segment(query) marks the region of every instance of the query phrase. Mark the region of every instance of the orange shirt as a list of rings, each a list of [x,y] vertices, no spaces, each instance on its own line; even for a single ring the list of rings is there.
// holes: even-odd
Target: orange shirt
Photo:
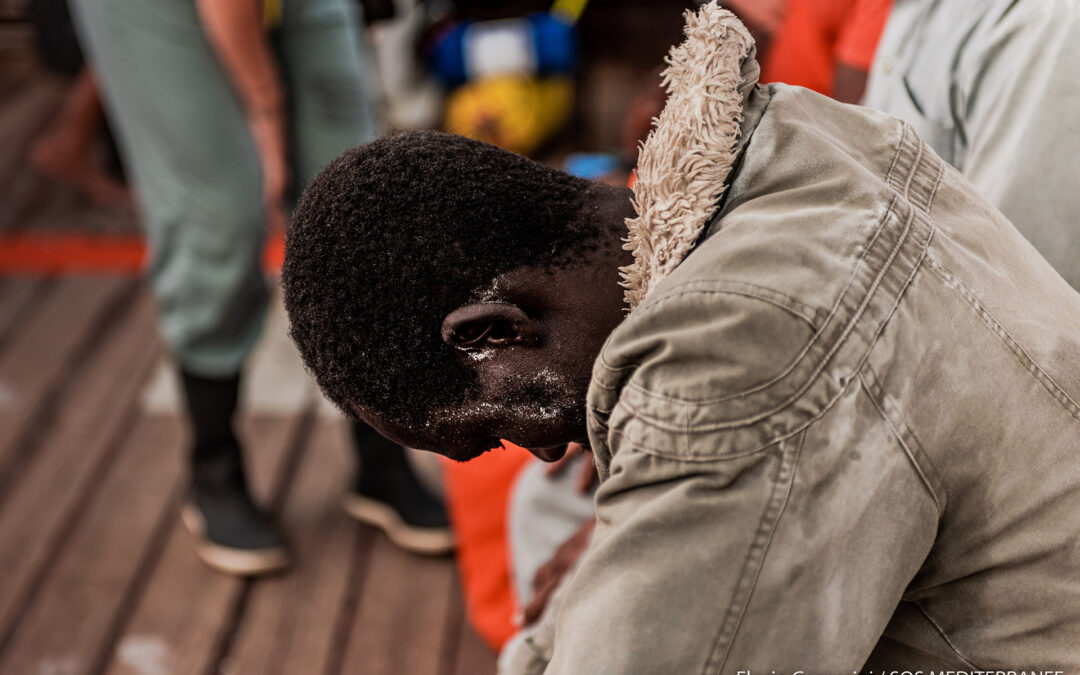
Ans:
[[[832,95],[835,69],[839,63],[860,70],[868,71],[873,61],[877,45],[892,5],[892,0],[788,0],[781,22],[773,35],[770,50],[762,64],[762,82],[781,82],[806,87],[827,95]]]

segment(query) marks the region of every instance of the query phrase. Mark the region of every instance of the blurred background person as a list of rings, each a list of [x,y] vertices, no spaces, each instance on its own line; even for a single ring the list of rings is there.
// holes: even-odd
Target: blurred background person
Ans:
[[[726,0],[725,5],[739,16],[750,27],[757,44],[757,57],[762,69],[761,82],[781,82],[809,88],[844,102],[857,103],[862,97],[877,45],[893,0],[772,0],[765,2],[750,0]]]
[[[74,79],[58,114],[47,128],[38,135],[30,149],[29,160],[33,169],[44,177],[71,186],[92,203],[109,208],[131,208],[131,195],[124,183],[93,76],[86,66],[75,33],[66,0],[29,0],[26,11],[34,30],[36,51],[41,64],[51,71]],[[106,153],[102,156],[97,153],[99,137],[104,137]]]
[[[781,23],[761,59],[763,82],[777,81],[807,87],[843,102],[857,103],[863,95],[876,48],[891,7],[892,0],[788,0]]]
[[[1080,101],[1080,5],[1074,0],[896,0],[878,51],[864,104],[903,118],[944,159],[961,171],[990,203],[998,208],[1074,288],[1080,288],[1080,121],[1077,111]]]
[[[129,208],[133,205],[130,191],[118,176],[110,174],[105,164],[95,157],[95,140],[103,128],[104,115],[92,72],[86,67],[78,73],[74,84],[65,99],[59,114],[50,126],[34,141],[30,155],[31,166],[42,176],[69,185],[94,204],[110,208]]]
[[[269,294],[260,262],[265,233],[282,230],[292,197],[316,171],[347,148],[372,140],[378,133],[373,85],[357,5],[347,0],[74,0],[72,8],[84,47],[93,63],[146,229],[151,252],[148,274],[158,303],[160,329],[178,365],[191,428],[190,481],[183,521],[196,538],[196,553],[211,566],[230,573],[252,575],[275,572],[290,564],[291,555],[270,514],[253,502],[244,473],[241,448],[232,425],[238,401],[241,370],[261,331]],[[451,547],[443,506],[420,485],[401,449],[363,426],[353,428],[360,469],[346,506],[352,515],[384,528],[395,542],[421,552],[445,552]]]

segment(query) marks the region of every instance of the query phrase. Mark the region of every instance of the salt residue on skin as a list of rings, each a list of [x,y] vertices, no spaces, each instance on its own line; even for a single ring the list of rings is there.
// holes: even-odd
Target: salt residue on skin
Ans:
[[[502,400],[495,402],[470,402],[454,408],[445,409],[436,413],[437,422],[451,420],[456,424],[466,423],[473,420],[514,419],[525,422],[543,423],[582,414],[583,405],[577,402],[564,376],[549,369],[543,369],[532,375],[517,377],[507,388]],[[530,389],[541,390],[547,394],[546,400],[540,403],[522,392]],[[469,354],[474,358],[483,352]],[[431,420],[425,426],[433,426]],[[489,355],[491,350],[485,350]]]
[[[500,290],[500,279],[497,277],[493,279],[488,287],[481,289],[474,293],[471,302],[486,303],[502,301]]]

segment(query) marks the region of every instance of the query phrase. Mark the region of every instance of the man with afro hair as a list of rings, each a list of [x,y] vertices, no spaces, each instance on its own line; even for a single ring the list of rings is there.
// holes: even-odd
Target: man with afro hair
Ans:
[[[1014,228],[899,120],[785,85],[759,85],[750,36],[729,13],[710,3],[688,17],[685,42],[671,53],[665,79],[669,100],[642,152],[634,193],[581,181],[478,142],[430,132],[393,136],[349,152],[325,170],[303,197],[287,245],[283,282],[295,340],[320,385],[341,408],[398,442],[467,460],[508,439],[551,461],[572,441],[590,444],[600,476],[594,539],[532,639],[521,672],[577,673],[822,672],[1036,667],[1066,672],[1080,667],[1080,369],[1080,299]]]

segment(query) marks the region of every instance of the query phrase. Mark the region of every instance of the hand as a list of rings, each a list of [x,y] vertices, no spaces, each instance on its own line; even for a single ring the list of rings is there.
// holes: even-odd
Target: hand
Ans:
[[[590,519],[580,529],[558,548],[553,556],[537,570],[533,580],[533,596],[523,611],[523,625],[527,626],[532,624],[540,617],[555,591],[565,576],[575,565],[588,546],[595,526],[595,519]]]
[[[545,476],[554,477],[563,473],[569,465],[573,463],[579,456],[592,453],[589,449],[578,443],[572,442],[567,445],[567,450],[563,457],[550,464],[545,470]],[[576,488],[580,494],[585,494],[591,491],[598,481],[598,474],[594,463],[589,457],[589,461],[582,462],[581,470],[576,483]]]
[[[284,113],[276,107],[269,107],[252,112],[247,119],[255,144],[263,175],[263,200],[266,212],[268,233],[284,232],[286,220],[285,199],[290,180]]]

